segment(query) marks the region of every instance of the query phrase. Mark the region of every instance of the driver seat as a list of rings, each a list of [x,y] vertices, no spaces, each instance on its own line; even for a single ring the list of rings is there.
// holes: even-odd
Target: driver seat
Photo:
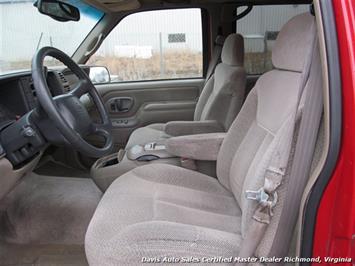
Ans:
[[[155,262],[162,262],[163,256],[176,257],[223,257],[238,256],[242,244],[247,232],[256,203],[245,198],[244,194],[245,190],[257,190],[262,187],[265,168],[270,157],[270,150],[281,127],[297,104],[297,95],[305,76],[306,60],[311,53],[315,19],[312,15],[305,13],[290,20],[282,29],[274,46],[272,58],[275,69],[262,75],[249,95],[239,114],[231,126],[219,151],[217,162],[217,179],[194,171],[166,164],[151,164],[136,168],[115,180],[106,192],[98,206],[86,233],[85,247],[89,265],[141,265],[145,258],[155,258]],[[270,250],[274,235],[276,231],[285,193],[285,185],[278,190],[279,202],[274,211],[274,215],[254,256],[267,256]]]
[[[172,136],[187,135],[200,133],[221,132],[226,132],[235,118],[241,107],[245,92],[246,76],[245,70],[243,66],[244,62],[244,40],[241,34],[230,34],[225,41],[221,53],[221,61],[216,67],[214,73],[207,82],[204,87],[196,105],[193,121],[172,121],[173,124],[169,123],[164,124],[160,123],[153,124],[134,130],[130,136],[126,145],[126,150],[136,145],[143,145],[152,142],[159,142],[164,141]]]

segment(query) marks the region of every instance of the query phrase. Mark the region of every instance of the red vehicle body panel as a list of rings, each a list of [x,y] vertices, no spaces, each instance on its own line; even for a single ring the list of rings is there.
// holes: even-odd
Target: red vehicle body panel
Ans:
[[[322,198],[319,209],[318,209],[313,249],[313,256],[329,257],[347,257],[353,258],[353,265],[355,262],[355,160],[355,57],[355,0],[334,0],[333,5],[337,31],[342,87],[342,131],[340,152],[337,164],[334,172]]]

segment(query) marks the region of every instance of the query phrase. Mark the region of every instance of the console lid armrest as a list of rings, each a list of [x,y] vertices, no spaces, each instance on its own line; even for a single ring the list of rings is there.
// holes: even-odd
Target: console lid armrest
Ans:
[[[173,137],[167,140],[166,144],[166,148],[169,153],[180,157],[185,158],[204,161],[216,161],[222,143],[227,133],[208,133],[206,134],[201,134]]]
[[[166,134],[173,136],[180,136],[189,135],[200,134],[209,133],[222,132],[226,131],[224,129],[217,121],[213,120],[208,120],[204,121],[173,121],[169,122],[166,124],[164,129]]]

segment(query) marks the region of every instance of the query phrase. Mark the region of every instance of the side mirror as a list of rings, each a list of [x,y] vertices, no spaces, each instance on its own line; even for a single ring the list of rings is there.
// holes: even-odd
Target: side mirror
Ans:
[[[102,66],[91,66],[89,69],[89,76],[91,80],[93,83],[94,84],[110,83],[111,80],[109,72],[107,68]]]
[[[47,15],[54,19],[62,22],[71,21],[79,21],[80,19],[80,12],[78,8],[67,3],[62,2],[55,0],[37,0],[34,4],[35,7],[37,7],[38,11],[43,14]]]

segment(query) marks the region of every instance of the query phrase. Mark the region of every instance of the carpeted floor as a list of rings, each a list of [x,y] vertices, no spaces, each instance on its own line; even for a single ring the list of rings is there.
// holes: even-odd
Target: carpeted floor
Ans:
[[[90,178],[90,171],[88,170],[86,171],[74,168],[73,168],[62,163],[58,162],[54,160],[48,160],[39,167],[38,168],[34,170],[34,172],[40,175],[46,175],[51,176],[56,175],[54,176],[71,177],[77,177]]]
[[[0,265],[87,265],[83,248],[86,229],[101,197],[101,193],[91,179],[47,176],[42,176],[35,174],[30,174],[1,202],[0,211],[0,234],[1,238],[0,247]]]
[[[2,243],[0,241],[0,265],[3,266],[46,266],[86,266],[88,265],[85,254],[84,247],[81,245],[30,245]]]

